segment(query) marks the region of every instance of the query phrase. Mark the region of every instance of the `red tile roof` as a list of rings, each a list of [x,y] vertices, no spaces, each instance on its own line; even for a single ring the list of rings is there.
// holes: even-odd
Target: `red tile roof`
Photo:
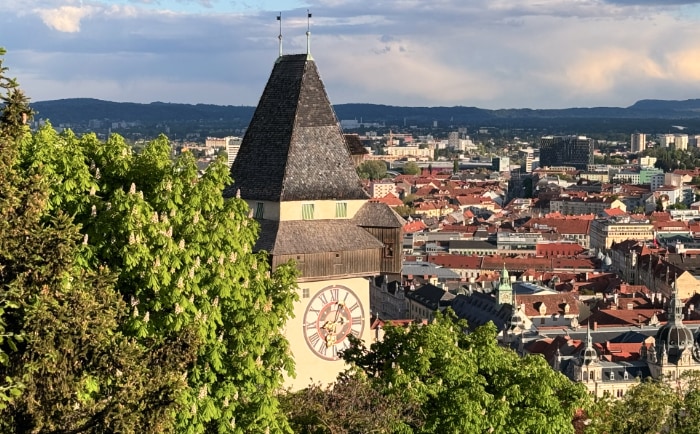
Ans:
[[[459,269],[479,269],[481,266],[482,258],[478,256],[464,255],[433,255],[428,256],[427,261],[436,265],[448,268]]]
[[[556,314],[563,315],[569,315],[578,317],[579,313],[578,305],[574,296],[569,293],[561,293],[557,294],[539,294],[517,295],[517,305],[525,305],[525,314],[529,317],[541,317],[540,309],[543,305],[546,309],[544,315],[549,316]],[[569,312],[564,311],[567,304]]]
[[[658,231],[671,230],[688,230],[688,225],[686,222],[673,220],[674,221],[654,221],[653,223],[654,229]]]
[[[611,209],[607,209],[603,210],[603,213],[610,217],[626,215],[628,213],[619,208],[609,208]]]
[[[407,222],[403,227],[403,232],[406,233],[410,233],[419,232],[424,230],[427,229],[427,225],[421,220],[416,220],[411,222]]]
[[[394,207],[403,205],[403,202],[397,196],[392,193],[388,193],[387,195],[381,198],[370,199],[370,201],[385,203],[387,205],[391,207]]]

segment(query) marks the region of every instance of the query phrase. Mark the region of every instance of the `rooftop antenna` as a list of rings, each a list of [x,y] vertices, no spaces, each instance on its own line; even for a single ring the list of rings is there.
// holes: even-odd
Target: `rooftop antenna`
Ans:
[[[282,18],[282,13],[280,12],[276,18],[279,23],[279,33],[278,37],[279,43],[279,57],[281,58],[283,54],[282,45],[282,38],[283,40],[282,33],[282,23],[281,16]]]
[[[307,30],[306,34],[307,38],[307,60],[313,60],[312,55],[311,57],[310,42],[310,38],[311,34],[310,29],[310,19],[312,15],[309,11],[309,9],[307,9]]]

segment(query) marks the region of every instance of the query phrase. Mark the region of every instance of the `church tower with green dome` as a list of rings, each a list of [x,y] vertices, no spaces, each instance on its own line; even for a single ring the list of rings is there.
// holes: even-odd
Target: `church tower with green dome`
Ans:
[[[509,274],[506,268],[504,263],[503,269],[501,273],[500,279],[497,291],[497,301],[499,305],[508,304],[513,306],[513,291],[511,283]]]

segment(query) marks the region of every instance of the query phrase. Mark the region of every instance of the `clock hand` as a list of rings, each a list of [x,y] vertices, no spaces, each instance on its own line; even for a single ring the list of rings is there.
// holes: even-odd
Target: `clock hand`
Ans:
[[[334,321],[335,322],[337,323],[340,317],[341,308],[344,306],[344,302],[340,301],[337,302],[336,313]]]

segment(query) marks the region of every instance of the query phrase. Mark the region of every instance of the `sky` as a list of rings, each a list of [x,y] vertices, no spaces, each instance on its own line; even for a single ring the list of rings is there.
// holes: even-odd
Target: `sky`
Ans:
[[[7,50],[2,63],[33,102],[81,97],[123,102],[156,102],[256,106],[279,52],[280,22],[283,54],[306,53],[309,24],[311,51],[332,104],[369,103],[399,106],[465,106],[492,109],[513,108],[626,107],[641,99],[682,100],[700,98],[700,0],[184,0],[0,0],[0,46]]]

